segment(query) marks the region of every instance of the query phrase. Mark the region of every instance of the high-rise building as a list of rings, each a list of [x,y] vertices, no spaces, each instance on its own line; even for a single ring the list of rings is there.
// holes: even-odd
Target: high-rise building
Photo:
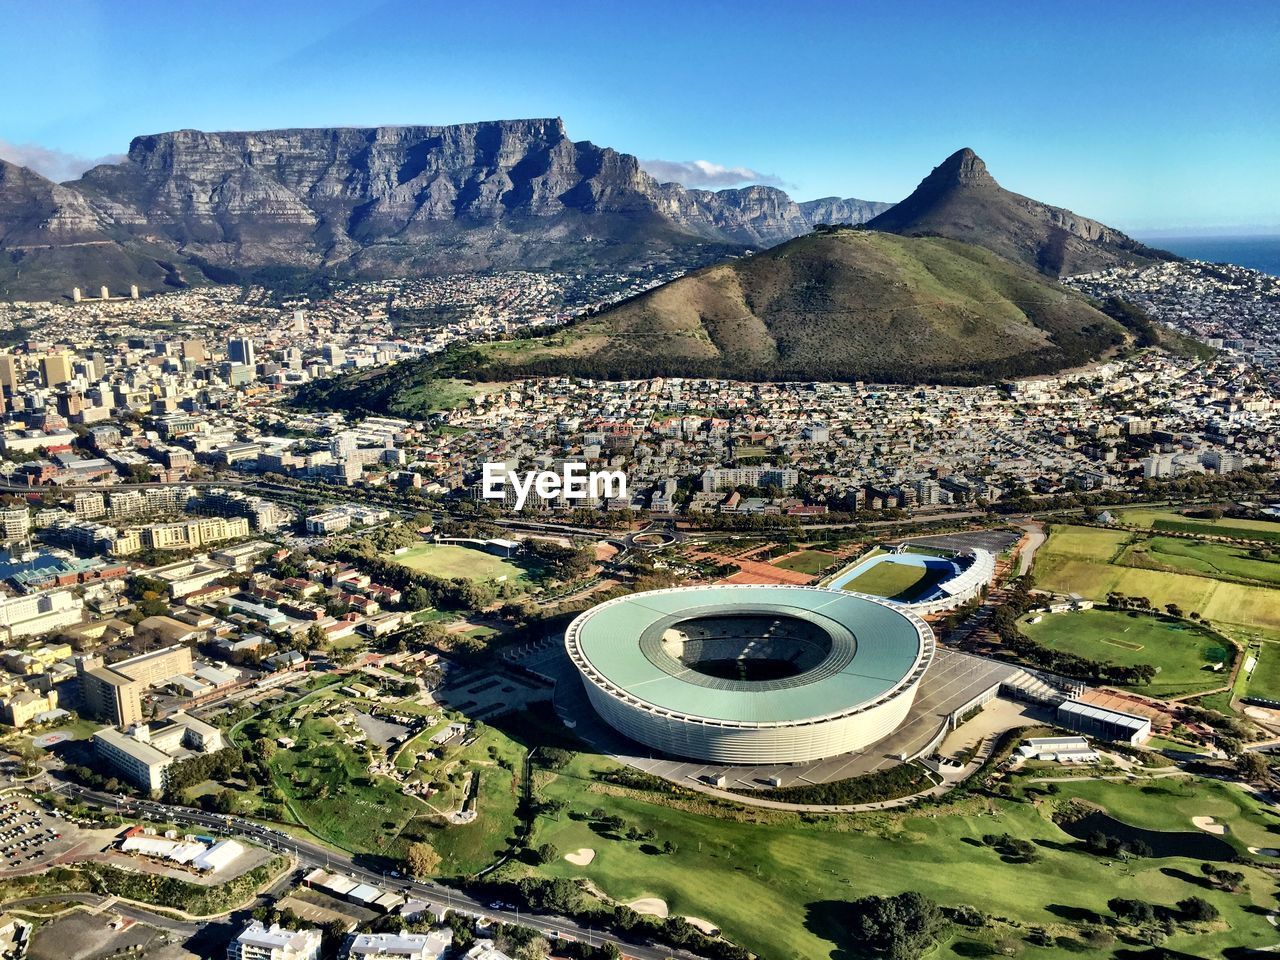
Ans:
[[[205,349],[203,340],[198,339],[180,341],[179,345],[179,354],[182,359],[191,359],[198,363],[203,363],[206,359]]]
[[[16,357],[11,354],[5,353],[0,355],[0,386],[11,393],[15,390],[18,384],[18,373]]]
[[[64,352],[48,354],[40,358],[40,366],[43,383],[47,387],[55,387],[68,382],[72,379],[72,357],[70,353]]]
[[[345,361],[345,352],[341,347],[335,344],[326,344],[323,349],[323,354],[325,362],[335,368],[341,367]]]
[[[239,364],[251,367],[256,366],[256,353],[252,339],[238,337],[229,339],[227,352],[229,361],[233,364]]]

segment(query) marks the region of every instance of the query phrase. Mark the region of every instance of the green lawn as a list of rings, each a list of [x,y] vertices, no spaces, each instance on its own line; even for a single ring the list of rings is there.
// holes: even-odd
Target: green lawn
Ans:
[[[1280,701],[1280,643],[1266,642],[1261,644],[1257,656],[1258,661],[1253,672],[1249,676],[1245,684],[1245,694]]]
[[[1169,904],[1194,894],[1206,897],[1223,912],[1224,928],[1199,936],[1180,930],[1165,945],[1193,956],[1218,956],[1226,946],[1271,946],[1278,936],[1258,908],[1273,906],[1274,881],[1248,866],[1249,891],[1235,896],[1199,886],[1199,862],[1179,858],[1121,863],[1080,852],[1043,810],[1028,802],[966,799],[943,811],[839,817],[808,823],[788,814],[719,811],[696,800],[660,804],[650,795],[608,787],[589,780],[589,767],[606,763],[598,758],[580,758],[559,775],[540,774],[540,795],[565,802],[564,811],[537,820],[535,842],[551,842],[561,855],[539,870],[551,876],[586,879],[622,903],[647,895],[665,900],[673,914],[702,917],[721,927],[730,938],[769,960],[806,960],[850,956],[848,943],[834,944],[830,919],[848,901],[862,895],[919,890],[945,905],[969,904],[1019,924],[1017,929],[965,931],[931,958],[989,955],[975,940],[988,944],[1000,932],[1021,941],[1029,925],[1046,926],[1060,937],[1055,948],[1027,948],[1027,957],[1112,956],[1126,945],[1090,952],[1074,934],[1080,930],[1064,918],[1082,910],[1106,914],[1108,897],[1122,896]],[[1061,785],[1061,797],[1080,792],[1143,825],[1175,819],[1184,830],[1183,805],[1225,819],[1243,843],[1266,836],[1269,819],[1251,799],[1231,787],[1207,782],[1203,802],[1178,796],[1175,807],[1164,810],[1165,795],[1148,797],[1136,785],[1081,782]],[[671,841],[677,850],[667,855],[638,842],[607,837],[570,813],[584,814],[596,807],[657,833],[655,846]],[[1010,864],[977,840],[987,833],[1005,833],[1043,843],[1038,864]],[[584,847],[595,850],[595,860],[585,867],[568,863],[562,855]]]
[[[515,562],[489,554],[477,549],[449,544],[424,544],[411,547],[404,553],[397,556],[387,555],[386,559],[399,563],[417,571],[445,579],[498,580],[505,578],[512,581],[527,582],[529,578],[526,568]]]
[[[844,585],[844,589],[897,600],[910,600],[950,576],[950,570],[936,569],[888,560],[883,560],[872,566],[852,581]]]
[[[836,561],[835,555],[822,550],[803,550],[777,561],[772,565],[785,569],[811,575],[815,575]]]
[[[494,728],[482,726],[476,744],[448,749],[443,761],[424,762],[422,776],[440,781],[445,789],[428,803],[405,794],[394,779],[368,773],[370,758],[381,753],[375,748],[344,742],[357,728],[337,724],[347,699],[328,691],[264,722],[269,727],[259,731],[253,721],[245,728],[246,740],[281,730],[297,742],[292,749],[278,749],[270,762],[274,780],[290,800],[288,806],[310,833],[346,851],[402,858],[409,842],[420,839],[431,843],[442,856],[441,875],[470,875],[492,862],[505,848],[516,827],[517,785],[516,772],[521,769],[524,749]],[[460,805],[462,774],[469,771],[479,777],[477,821],[462,825],[443,824],[432,803],[444,810]]]
[[[1120,510],[1115,516],[1119,523],[1160,531],[1198,533],[1203,535],[1280,541],[1280,522],[1226,518],[1211,520],[1184,516],[1174,510],[1146,509]]]
[[[1169,537],[1155,536],[1148,540],[1136,541],[1125,550],[1120,559],[1121,564],[1142,568],[1168,570],[1229,581],[1261,583],[1280,587],[1280,551],[1271,560],[1250,556],[1250,548],[1217,542],[1188,540]]]
[[[1134,690],[1160,697],[1178,696],[1223,686],[1229,677],[1226,671],[1219,673],[1206,669],[1206,664],[1224,660],[1231,654],[1222,641],[1189,624],[1144,614],[1095,609],[1062,614],[1045,614],[1038,623],[1023,622],[1020,627],[1025,634],[1043,646],[1076,654],[1092,660],[1116,663],[1120,665],[1152,664],[1161,670],[1151,684],[1132,686]]]
[[[1055,525],[1047,542],[1036,554],[1034,569],[1037,586],[1063,593],[1075,593],[1100,601],[1110,592],[1147,597],[1157,608],[1173,602],[1187,612],[1195,611],[1232,635],[1280,637],[1280,592],[1272,588],[1227,582],[1202,576],[1129,567],[1113,562],[1123,555],[1130,541],[1141,536],[1122,531]]]

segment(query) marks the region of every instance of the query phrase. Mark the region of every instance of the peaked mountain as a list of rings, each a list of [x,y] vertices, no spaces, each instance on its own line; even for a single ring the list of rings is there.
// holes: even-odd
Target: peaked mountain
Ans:
[[[788,239],[810,230],[813,220],[784,191],[761,186],[713,192],[657,183],[631,155],[569,138],[560,119],[529,119],[454,125],[311,129],[211,133],[186,130],[136,137],[123,162],[95,167],[78,180],[59,186],[25,170],[0,177],[0,294],[64,294],[71,287],[174,284],[189,276],[234,279],[265,269],[371,278],[484,269],[606,266],[625,269],[661,260],[691,266]],[[855,214],[864,201],[839,201]]]
[[[868,228],[910,236],[938,235],[980,246],[1053,277],[1089,272],[1125,264],[1146,265],[1158,260],[1177,259],[1174,255],[1148,247],[1118,231],[1078,214],[1007,191],[992,177],[983,161],[970,149],[964,147],[932,170],[909,197],[865,223]]]

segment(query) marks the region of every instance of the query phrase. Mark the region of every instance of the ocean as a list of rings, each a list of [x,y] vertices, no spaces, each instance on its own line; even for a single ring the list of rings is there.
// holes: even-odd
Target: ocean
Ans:
[[[1265,236],[1261,235],[1232,237],[1226,236],[1156,236],[1144,235],[1139,239],[1147,245],[1167,250],[1185,257],[1213,262],[1229,263],[1267,273],[1276,276],[1280,276],[1280,235]]]

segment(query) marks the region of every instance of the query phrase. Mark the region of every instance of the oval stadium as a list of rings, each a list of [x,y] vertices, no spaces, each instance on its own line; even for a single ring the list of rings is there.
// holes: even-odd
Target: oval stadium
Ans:
[[[877,597],[805,586],[720,585],[663,589],[610,600],[581,614],[567,629],[564,643],[596,712],[619,733],[664,754],[719,763],[752,764],[808,762],[861,749],[890,735],[908,715],[919,683],[934,656],[934,637],[928,625],[909,609]]]

